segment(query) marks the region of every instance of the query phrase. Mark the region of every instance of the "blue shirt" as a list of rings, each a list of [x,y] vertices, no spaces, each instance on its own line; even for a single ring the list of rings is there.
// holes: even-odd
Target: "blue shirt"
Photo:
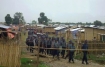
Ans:
[[[88,45],[87,44],[83,44],[82,47],[82,49],[88,49]],[[86,52],[88,51],[84,51],[82,52]]]
[[[54,48],[59,48],[59,42],[55,42],[54,44]]]

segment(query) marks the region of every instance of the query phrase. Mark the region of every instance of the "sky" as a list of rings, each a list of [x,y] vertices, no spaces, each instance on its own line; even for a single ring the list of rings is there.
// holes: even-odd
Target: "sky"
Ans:
[[[94,22],[95,20],[99,20],[103,22],[104,24],[105,20],[105,0],[0,0],[0,22],[5,22],[5,21],[4,17],[8,14],[12,15],[10,16],[13,17],[13,15],[17,12],[22,12],[26,22],[29,23],[33,20],[34,20],[38,21],[37,20],[39,16],[40,12],[44,12],[46,16],[50,19],[52,19],[53,22],[85,22],[83,23],[88,22]]]

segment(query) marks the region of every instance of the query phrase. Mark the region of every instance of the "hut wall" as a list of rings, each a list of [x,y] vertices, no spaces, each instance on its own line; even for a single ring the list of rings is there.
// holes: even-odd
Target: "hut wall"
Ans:
[[[44,27],[43,31],[46,33],[46,32],[51,33],[55,33],[54,27]]]
[[[81,32],[80,40],[82,41],[85,40],[85,32]]]
[[[93,31],[93,28],[85,28],[85,39],[90,41],[91,40],[94,38],[93,33],[94,35]]]
[[[21,63],[20,65],[20,54],[21,54],[19,45],[11,43],[5,43],[7,44],[3,43],[0,43],[0,66],[9,67],[20,67]]]

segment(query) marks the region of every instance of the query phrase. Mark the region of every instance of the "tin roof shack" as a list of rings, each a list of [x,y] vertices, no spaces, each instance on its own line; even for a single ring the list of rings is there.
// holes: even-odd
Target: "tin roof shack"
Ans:
[[[54,28],[56,27],[52,26],[45,26],[43,30],[44,33],[55,33],[55,29]]]
[[[55,30],[56,35],[59,35],[61,38],[63,36],[64,37],[66,33],[67,27],[61,27],[63,26],[54,28]]]
[[[69,35],[70,39],[78,39],[79,41],[84,40],[85,40],[85,30],[81,28],[73,28],[75,29],[70,29],[70,34]]]
[[[85,31],[85,39],[90,40],[88,41],[92,41],[94,38],[95,36],[96,40],[100,40],[100,38],[101,34],[105,34],[105,29],[104,29],[97,27],[84,27]]]

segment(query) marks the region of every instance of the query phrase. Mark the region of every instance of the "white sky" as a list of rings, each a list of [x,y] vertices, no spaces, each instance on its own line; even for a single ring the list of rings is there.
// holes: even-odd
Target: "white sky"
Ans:
[[[6,14],[10,14],[12,18],[15,12],[22,12],[27,23],[31,22],[33,20],[37,20],[38,16],[39,18],[39,13],[42,12],[44,12],[47,17],[51,19],[55,22],[58,22],[56,21],[61,22],[92,22],[96,20],[101,20],[99,21],[105,22],[105,0],[0,0],[0,22],[4,22],[5,21],[4,18],[6,15]]]

